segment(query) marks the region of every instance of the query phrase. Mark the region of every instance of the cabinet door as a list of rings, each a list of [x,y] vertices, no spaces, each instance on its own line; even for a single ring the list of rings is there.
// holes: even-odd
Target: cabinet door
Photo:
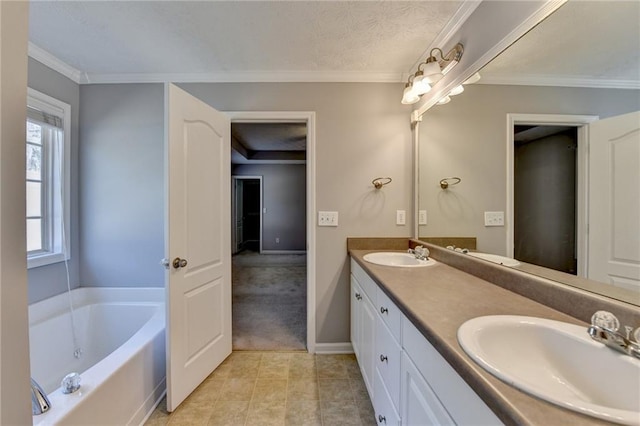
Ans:
[[[364,294],[360,302],[360,356],[359,360],[362,360],[361,368],[366,386],[371,396],[374,396],[373,388],[374,362],[375,340],[375,334],[376,314],[373,304]]]
[[[356,358],[361,362],[360,347],[361,343],[360,330],[360,321],[361,315],[360,310],[362,295],[362,291],[355,277],[351,274],[351,296],[350,300],[351,316],[351,322],[350,320],[351,328],[350,330],[351,334],[351,341]]]
[[[403,353],[401,368],[402,373],[401,410],[400,416],[404,425],[456,425],[433,391],[414,365],[407,355]]]

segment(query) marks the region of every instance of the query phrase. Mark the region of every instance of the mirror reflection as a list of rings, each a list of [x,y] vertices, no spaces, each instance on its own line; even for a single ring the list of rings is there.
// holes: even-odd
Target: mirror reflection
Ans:
[[[423,115],[419,130],[419,238],[443,238],[443,245],[494,255],[484,257],[505,265],[508,259],[519,260],[515,268],[640,305],[640,19],[640,2],[590,2],[570,1],[480,70],[482,79],[446,104],[434,106]],[[443,179],[450,184],[445,189],[441,183]]]

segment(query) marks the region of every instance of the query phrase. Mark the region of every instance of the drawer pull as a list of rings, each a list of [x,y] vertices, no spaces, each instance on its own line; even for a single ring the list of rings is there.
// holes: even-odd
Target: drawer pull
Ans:
[[[386,417],[381,415],[379,415],[378,418],[379,423],[383,423],[383,421],[386,425]]]
[[[357,300],[361,300],[362,298],[362,297],[359,293],[355,293],[355,296]]]
[[[380,310],[381,314],[387,313],[388,315],[388,309],[383,307],[381,307]]]
[[[383,362],[387,361],[388,363],[388,357],[384,355],[381,354],[380,357],[380,361]]]

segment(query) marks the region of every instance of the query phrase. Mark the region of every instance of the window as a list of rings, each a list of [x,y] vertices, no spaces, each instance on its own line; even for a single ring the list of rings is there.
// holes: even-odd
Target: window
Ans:
[[[26,218],[27,240],[27,259],[29,268],[60,262],[70,257],[69,242],[69,170],[70,121],[70,105],[28,88],[26,134]]]

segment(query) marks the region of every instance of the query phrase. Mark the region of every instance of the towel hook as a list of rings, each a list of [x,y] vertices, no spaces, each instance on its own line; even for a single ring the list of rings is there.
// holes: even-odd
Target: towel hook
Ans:
[[[440,180],[440,185],[442,189],[446,189],[450,186],[456,185],[457,184],[461,182],[461,178],[457,177],[448,177]]]
[[[372,183],[376,189],[380,189],[385,185],[389,184],[393,180],[389,177],[379,177],[372,180]]]

